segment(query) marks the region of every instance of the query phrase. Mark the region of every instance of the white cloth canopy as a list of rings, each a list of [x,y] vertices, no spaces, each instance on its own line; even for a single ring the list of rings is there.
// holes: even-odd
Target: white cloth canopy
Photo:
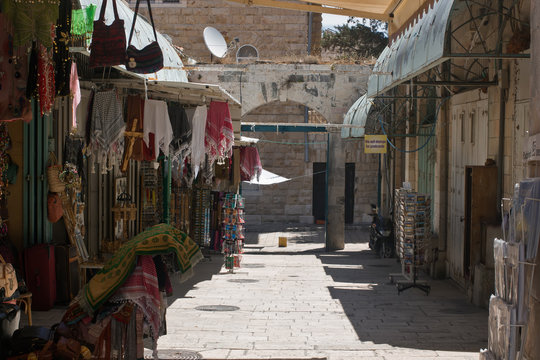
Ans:
[[[249,181],[243,181],[246,183],[258,185],[269,185],[276,184],[284,182],[291,180],[289,179],[273,173],[264,169],[263,168],[260,176],[258,180],[255,177],[253,180]]]

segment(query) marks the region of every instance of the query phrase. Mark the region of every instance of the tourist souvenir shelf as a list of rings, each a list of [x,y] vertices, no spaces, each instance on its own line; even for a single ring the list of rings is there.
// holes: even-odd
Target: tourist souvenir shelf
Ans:
[[[211,240],[210,230],[211,214],[211,190],[206,188],[199,188],[194,190],[193,191],[193,202],[192,206],[193,210],[192,224],[191,228],[192,232],[192,238],[199,246],[207,248],[210,246]]]
[[[190,189],[178,187],[176,191],[173,191],[173,216],[172,220],[175,227],[183,231],[188,234],[190,233],[191,211],[192,193]]]
[[[241,195],[233,193],[227,193],[224,199],[223,208],[223,226],[222,230],[223,244],[223,252],[225,256],[225,264],[227,269],[231,272],[233,272],[235,267],[240,267],[241,255],[243,253],[244,237],[244,200]]]
[[[142,177],[141,201],[142,205],[141,214],[141,231],[160,222],[162,211],[162,178],[159,169],[155,169],[154,162],[142,161],[140,169]]]
[[[418,269],[426,265],[431,239],[431,231],[430,196],[423,194],[419,194],[410,190],[402,189],[395,189],[395,212],[394,223],[396,244],[396,248],[402,267],[402,272],[399,274],[390,274],[391,279],[397,276],[402,276],[405,280],[396,281],[399,293],[410,288],[418,288],[428,294],[430,290],[430,286],[423,281],[418,280]]]

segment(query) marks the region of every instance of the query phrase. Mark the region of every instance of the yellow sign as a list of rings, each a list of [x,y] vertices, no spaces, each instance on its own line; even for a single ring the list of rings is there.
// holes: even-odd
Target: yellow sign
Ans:
[[[387,135],[364,135],[364,148],[366,154],[378,154],[376,153],[382,154],[387,153]]]

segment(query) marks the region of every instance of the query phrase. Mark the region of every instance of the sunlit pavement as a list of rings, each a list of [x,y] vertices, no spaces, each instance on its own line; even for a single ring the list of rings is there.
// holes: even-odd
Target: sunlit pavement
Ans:
[[[175,294],[169,301],[167,316],[168,334],[158,339],[160,359],[170,359],[191,356],[186,350],[198,352],[204,359],[309,359],[313,358],[342,359],[478,359],[479,349],[487,346],[487,311],[467,303],[464,294],[449,281],[430,281],[432,289],[428,296],[416,289],[410,289],[398,295],[396,287],[389,282],[388,273],[399,272],[400,267],[395,259],[378,259],[367,247],[367,226],[346,230],[346,250],[329,253],[324,251],[324,226],[263,225],[247,234],[247,244],[241,267],[231,274],[222,267],[222,257],[217,255],[195,267],[195,278],[181,285],[174,284]],[[235,311],[202,311],[195,308],[202,306],[209,310],[216,305],[228,305],[217,309]],[[278,248],[279,236],[288,238],[288,247]]]

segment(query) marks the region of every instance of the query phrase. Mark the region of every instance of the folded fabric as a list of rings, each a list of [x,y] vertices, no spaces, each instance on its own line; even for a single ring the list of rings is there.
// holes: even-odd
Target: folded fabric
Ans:
[[[262,167],[258,151],[256,147],[249,146],[240,148],[240,165],[241,181],[251,181],[256,177],[258,181],[262,171]]]
[[[167,104],[165,101],[149,99],[145,100],[144,110],[143,139],[147,145],[150,143],[150,133],[154,133],[154,145],[156,154],[155,155],[157,158],[159,148],[167,157],[169,153],[169,146],[173,138],[173,133],[170,121]]]

